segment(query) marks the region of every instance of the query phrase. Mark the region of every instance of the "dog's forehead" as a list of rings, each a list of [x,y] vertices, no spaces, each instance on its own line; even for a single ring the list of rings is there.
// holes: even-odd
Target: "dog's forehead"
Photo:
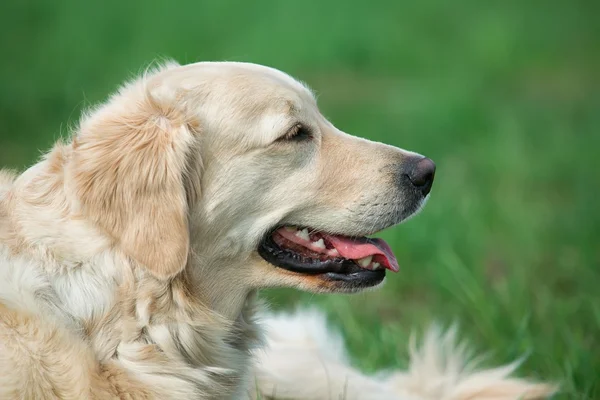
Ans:
[[[223,76],[232,77],[237,77],[247,81],[250,85],[255,84],[261,86],[265,85],[291,90],[304,97],[313,99],[313,95],[309,88],[301,82],[295,79],[289,75],[277,69],[261,65],[249,63],[225,62],[227,63],[216,63],[216,66]]]
[[[163,71],[159,80],[171,87],[194,93],[199,89],[203,91],[208,90],[213,94],[225,97],[239,97],[244,96],[250,99],[257,105],[265,103],[265,105],[274,104],[285,108],[291,104],[294,109],[302,108],[305,104],[315,103],[315,98],[312,92],[306,85],[287,74],[277,69],[256,64],[237,62],[199,62],[201,63],[190,64]]]
[[[316,105],[315,97],[312,92],[306,85],[287,74],[276,69],[255,64],[243,63],[228,63],[222,71],[224,79],[229,82],[233,89],[242,91],[254,102],[253,106],[258,107],[262,106],[273,111],[291,114],[300,113],[306,108]]]

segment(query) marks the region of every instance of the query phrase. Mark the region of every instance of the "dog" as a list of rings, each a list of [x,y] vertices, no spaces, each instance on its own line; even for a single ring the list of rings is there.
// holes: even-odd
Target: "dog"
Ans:
[[[509,377],[516,365],[485,371],[470,371],[452,333],[430,330],[420,348],[413,347],[409,370],[370,378],[349,366],[340,335],[330,331],[322,314],[307,309],[291,315],[263,315],[257,293],[261,288],[286,287],[321,293],[351,293],[379,286],[399,265],[385,241],[366,237],[415,215],[428,198],[436,167],[430,159],[408,151],[344,134],[322,116],[308,87],[276,69],[252,64],[207,62],[181,66],[170,62],[146,73],[123,86],[110,100],[85,114],[70,139],[58,142],[39,162],[19,175],[10,171],[0,172],[0,399],[257,399],[535,399],[549,397],[555,387]]]

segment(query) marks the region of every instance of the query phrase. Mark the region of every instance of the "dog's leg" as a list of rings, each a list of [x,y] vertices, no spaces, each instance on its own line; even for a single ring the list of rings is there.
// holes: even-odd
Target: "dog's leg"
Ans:
[[[255,390],[264,399],[299,399],[350,400],[354,399],[409,400],[464,400],[487,399],[501,400],[518,399],[545,399],[554,392],[555,388],[549,385],[532,383],[509,377],[517,365],[515,364],[490,370],[476,371],[469,369],[465,347],[456,344],[454,330],[442,335],[440,330],[434,327],[426,334],[421,347],[411,346],[410,368],[405,372],[396,372],[383,379],[366,376],[349,366],[341,335],[328,329],[324,315],[316,311],[304,311],[289,315],[279,315],[271,316],[265,320],[268,348],[256,352],[255,382],[257,386]]]
[[[255,379],[256,389],[262,399],[343,400],[420,400],[421,398],[406,393],[402,394],[398,389],[380,380],[365,375],[350,367],[341,334],[328,329],[325,315],[315,310],[297,312],[292,315],[283,314],[270,316],[264,320],[267,336],[267,348],[256,351]]]

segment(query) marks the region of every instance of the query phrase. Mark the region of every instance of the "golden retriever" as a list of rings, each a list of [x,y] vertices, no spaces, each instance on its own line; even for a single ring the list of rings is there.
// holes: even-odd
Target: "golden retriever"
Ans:
[[[266,317],[262,326],[257,320],[256,290],[268,287],[292,287],[314,292],[355,292],[382,284],[387,270],[396,271],[397,261],[384,241],[365,237],[410,217],[426,202],[436,169],[432,161],[420,155],[342,133],[320,114],[314,97],[305,86],[276,69],[245,63],[200,63],[183,66],[170,63],[123,86],[108,102],[85,114],[70,140],[57,143],[44,159],[21,174],[0,173],[0,399],[268,399],[531,399],[547,397],[555,388],[508,377],[516,365],[485,371],[467,371],[460,347],[454,347],[452,334],[428,333],[420,349],[413,348],[409,371],[368,378],[348,365],[340,336],[328,331],[324,318],[314,311]]]

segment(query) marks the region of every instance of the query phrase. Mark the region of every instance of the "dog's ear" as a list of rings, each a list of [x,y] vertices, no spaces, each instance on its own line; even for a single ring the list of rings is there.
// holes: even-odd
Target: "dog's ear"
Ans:
[[[83,215],[94,222],[112,237],[123,252],[144,266],[157,278],[166,279],[178,274],[186,266],[189,249],[188,215],[188,202],[185,184],[189,179],[187,160],[190,152],[196,147],[194,133],[182,112],[174,106],[176,96],[154,95],[145,82],[141,81],[123,89],[105,105],[84,119],[73,143],[73,157],[70,164],[70,172]]]

